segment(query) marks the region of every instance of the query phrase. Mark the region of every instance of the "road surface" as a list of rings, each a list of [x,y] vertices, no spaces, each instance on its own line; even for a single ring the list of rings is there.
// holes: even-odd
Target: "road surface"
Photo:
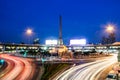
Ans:
[[[112,56],[104,59],[98,60],[97,61],[84,64],[75,66],[75,65],[71,68],[67,70],[55,78],[54,80],[96,80],[96,74],[97,76],[99,72],[104,69],[108,67],[116,62],[117,62],[117,56],[115,55]]]

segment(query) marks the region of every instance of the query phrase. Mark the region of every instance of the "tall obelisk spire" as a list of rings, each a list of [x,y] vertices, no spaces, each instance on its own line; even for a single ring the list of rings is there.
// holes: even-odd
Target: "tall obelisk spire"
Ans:
[[[63,45],[62,34],[62,16],[60,14],[59,21],[59,36],[58,45]]]

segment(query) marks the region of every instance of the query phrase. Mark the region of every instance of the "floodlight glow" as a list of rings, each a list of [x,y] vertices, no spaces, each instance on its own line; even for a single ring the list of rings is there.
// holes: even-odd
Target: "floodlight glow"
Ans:
[[[45,44],[48,45],[57,45],[57,40],[46,40]]]
[[[115,29],[113,25],[109,24],[108,26],[107,24],[106,31],[110,33],[115,31]]]
[[[33,33],[32,30],[33,29],[27,29],[26,32],[29,36],[30,35]]]
[[[71,40],[70,41],[70,45],[86,45],[86,39],[73,39]]]

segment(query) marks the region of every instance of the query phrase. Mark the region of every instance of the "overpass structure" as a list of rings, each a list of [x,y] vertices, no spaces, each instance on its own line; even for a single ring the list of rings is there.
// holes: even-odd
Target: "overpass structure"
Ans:
[[[36,50],[40,48],[43,49],[51,49],[57,46],[58,45],[47,45],[33,44],[16,44],[12,43],[14,44],[10,43],[0,43],[0,51],[6,51],[19,50],[24,49],[28,50],[26,49]],[[108,44],[106,45],[86,45],[82,46],[78,45],[66,45],[69,50],[73,50],[78,51],[85,50],[83,51],[87,50],[91,50],[94,49],[102,51],[100,50],[104,51],[105,50],[119,50],[120,48],[120,44]]]
[[[0,43],[0,52],[2,53],[7,52],[11,52],[9,53],[14,52],[15,52],[15,53],[20,51],[21,50],[34,50],[38,51],[39,49],[46,50],[50,50],[55,47],[57,46],[53,45],[47,45],[33,44],[18,44],[4,43]],[[118,61],[120,61],[120,44],[108,44],[106,45],[89,45],[81,46],[75,45],[73,46],[67,45],[68,50],[81,51],[85,51],[96,50],[98,52],[116,52],[117,50],[118,54]]]

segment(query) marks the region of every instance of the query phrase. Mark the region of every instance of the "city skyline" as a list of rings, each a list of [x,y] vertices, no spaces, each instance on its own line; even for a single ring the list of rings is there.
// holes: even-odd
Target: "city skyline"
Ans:
[[[62,17],[62,25],[63,39],[65,44],[70,42],[69,41],[69,40],[74,38],[86,38],[88,42],[95,43],[101,42],[100,41],[101,37],[103,33],[104,27],[103,25],[107,25],[108,23],[115,24],[118,29],[117,29],[119,32],[120,19],[120,13],[119,9],[120,5],[119,6],[120,1],[116,0],[109,0],[104,1],[104,0],[97,1],[93,0],[89,1],[90,0],[83,1],[75,0],[74,2],[71,0],[64,0],[58,1],[54,0],[50,1],[49,0],[41,1],[37,0],[35,1],[31,0],[27,1],[29,0],[23,1],[25,0],[18,1],[12,0],[14,1],[2,0],[0,2],[0,42],[13,42],[18,43],[23,42],[27,42],[29,36],[25,35],[25,30],[29,28],[33,29],[34,34],[31,37],[31,39],[36,38],[40,38],[40,40],[43,44],[45,41],[45,40],[50,38],[54,39],[58,39],[59,37],[59,15],[63,16]],[[117,34],[117,41],[119,41],[119,33],[118,31]]]
[[[114,80],[120,80],[120,22],[120,0],[0,0],[0,80]]]

